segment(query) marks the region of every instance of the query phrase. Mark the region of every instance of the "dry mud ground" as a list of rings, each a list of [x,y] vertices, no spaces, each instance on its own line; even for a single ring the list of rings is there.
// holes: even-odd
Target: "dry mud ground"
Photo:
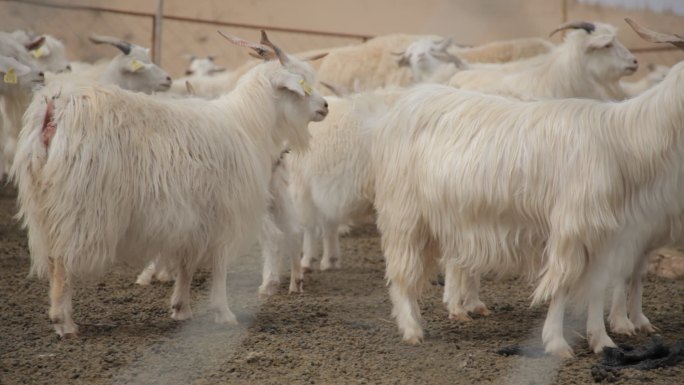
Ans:
[[[6,187],[0,191],[0,384],[421,384],[592,384],[590,368],[599,358],[589,352],[580,335],[583,331],[581,317],[567,324],[566,335],[573,343],[578,358],[562,362],[549,358],[501,357],[494,350],[517,343],[538,344],[545,308],[529,308],[530,285],[516,280],[500,282],[484,281],[482,296],[494,314],[468,323],[449,321],[440,300],[441,287],[435,285],[422,302],[427,334],[425,343],[417,347],[402,345],[394,323],[390,321],[390,305],[383,278],[383,262],[377,233],[371,226],[353,232],[342,239],[343,270],[314,273],[306,277],[304,295],[286,295],[287,283],[283,282],[280,293],[265,301],[257,301],[256,290],[260,280],[258,252],[234,261],[229,277],[230,305],[242,323],[237,327],[215,326],[205,310],[209,279],[207,272],[196,275],[193,285],[194,321],[176,322],[167,317],[171,284],[165,283],[142,288],[133,283],[138,270],[121,266],[97,283],[75,291],[75,321],[81,325],[79,339],[60,340],[52,331],[47,316],[47,283],[27,277],[29,267],[26,237],[11,218],[15,211],[15,191]],[[645,311],[667,343],[684,339],[684,281],[648,278],[645,290]],[[684,364],[651,371],[623,371],[617,381],[622,384],[684,384]],[[634,337],[615,337],[617,343],[642,344],[648,337],[641,335]]]

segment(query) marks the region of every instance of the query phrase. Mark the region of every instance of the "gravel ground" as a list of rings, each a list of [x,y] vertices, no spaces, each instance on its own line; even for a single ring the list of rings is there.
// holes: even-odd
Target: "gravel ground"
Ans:
[[[591,368],[600,358],[589,351],[583,338],[582,317],[568,317],[565,336],[573,341],[577,358],[561,362],[553,358],[501,357],[494,352],[501,347],[518,344],[539,346],[545,307],[529,308],[530,285],[519,280],[483,281],[482,298],[494,314],[465,323],[449,320],[441,301],[441,287],[436,282],[421,302],[428,337],[420,347],[404,346],[390,317],[390,304],[383,276],[384,266],[377,233],[372,226],[355,230],[342,239],[343,268],[337,271],[315,272],[305,278],[305,294],[287,295],[287,282],[283,282],[280,293],[262,302],[257,299],[256,290],[260,280],[260,261],[257,251],[233,261],[229,279],[229,301],[241,324],[235,327],[213,325],[206,309],[209,275],[201,271],[193,280],[193,320],[181,323],[169,319],[170,282],[141,287],[133,284],[139,269],[121,266],[96,283],[75,290],[75,321],[80,324],[79,338],[61,340],[53,333],[47,317],[47,283],[28,276],[29,266],[26,236],[12,218],[16,210],[14,189],[6,187],[0,193],[0,384],[406,384],[592,384]],[[648,279],[645,288],[645,311],[667,343],[684,339],[684,280]],[[618,384],[682,384],[684,379],[684,365],[648,371],[623,370],[616,379]],[[633,337],[614,336],[617,343],[643,344],[649,337],[640,335]]]

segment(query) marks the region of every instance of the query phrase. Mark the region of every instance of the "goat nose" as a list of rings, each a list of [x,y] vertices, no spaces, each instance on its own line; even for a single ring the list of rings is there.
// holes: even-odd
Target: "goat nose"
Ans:
[[[44,77],[44,73],[43,72],[39,72],[38,75],[40,77]]]
[[[71,71],[72,69],[73,68],[69,65],[67,65],[66,68],[67,71]]]
[[[326,100],[324,103],[324,107],[327,108],[328,108],[328,103]]]
[[[170,82],[171,80],[172,82],[172,79],[169,75],[168,77],[167,75],[166,80]]]
[[[633,60],[634,64],[638,64],[638,60],[636,59]]]

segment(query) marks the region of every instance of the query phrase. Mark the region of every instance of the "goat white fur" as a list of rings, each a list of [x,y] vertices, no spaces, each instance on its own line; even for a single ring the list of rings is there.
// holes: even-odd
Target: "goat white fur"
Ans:
[[[580,29],[571,32],[566,35],[563,44],[556,46],[550,53],[532,58],[520,63],[502,65],[500,70],[492,68],[457,72],[448,83],[459,88],[516,97],[522,99],[553,99],[573,97],[583,97],[602,100],[624,100],[627,96],[618,82],[620,78],[634,73],[637,68],[637,60],[617,39],[615,26],[593,22],[594,30],[590,32]],[[517,69],[513,71],[507,70],[507,66]]]
[[[175,266],[178,272],[171,301],[173,319],[191,318],[189,291],[192,274],[199,264],[210,264],[213,274],[210,303],[217,322],[236,322],[228,306],[226,292],[226,262],[230,256],[245,252],[257,237],[266,209],[272,161],[279,156],[284,142],[297,149],[308,146],[308,121],[323,119],[327,113],[324,99],[313,89],[305,86],[314,82],[313,70],[306,64],[285,56],[273,46],[282,63],[270,62],[259,65],[242,78],[234,92],[214,101],[195,99],[163,99],[101,85],[76,85],[72,88],[48,85],[29,106],[12,172],[18,187],[19,214],[28,230],[33,272],[41,277],[50,276],[50,317],[59,335],[76,334],[77,328],[72,319],[71,296],[76,279],[100,276],[112,263],[123,261],[148,262],[158,254],[163,265]],[[272,53],[268,46],[235,39],[239,44]]]
[[[522,272],[534,277],[541,272],[533,302],[552,299],[542,335],[546,350],[561,357],[573,354],[562,333],[563,310],[570,296],[585,304],[588,298],[603,298],[607,278],[612,274],[631,273],[636,262],[670,215],[677,215],[681,212],[682,163],[684,159],[684,95],[680,92],[684,79],[684,64],[678,64],[662,83],[638,97],[618,104],[575,99],[526,103],[438,86],[418,86],[399,101],[380,122],[373,149],[376,178],[376,204],[395,318],[406,342],[417,343],[423,339],[417,298],[439,256],[462,269],[478,273]],[[603,318],[603,300],[589,302],[587,322],[588,343],[595,352],[614,344],[607,335]]]
[[[522,38],[491,42],[477,46],[465,48],[455,47],[451,47],[449,52],[461,58],[470,63],[504,63],[526,59],[550,52],[554,47],[553,43],[541,38]]]
[[[357,82],[360,91],[366,91],[391,85],[407,85],[413,82],[409,68],[397,66],[396,59],[389,53],[404,51],[412,42],[423,39],[441,40],[440,36],[393,34],[376,37],[361,44],[347,46],[331,50],[328,56],[323,59],[318,71],[318,80],[348,90],[352,90]]]
[[[12,129],[11,121],[22,119],[17,115],[22,112],[21,103],[28,103],[32,90],[44,84],[44,74],[37,69],[21,63],[13,58],[0,55],[0,97],[3,103],[0,107],[2,114],[0,117],[0,142],[4,145],[0,148],[3,152],[0,158],[0,177],[5,173],[5,163],[11,164],[11,158],[6,158],[5,146],[13,151],[18,131],[15,133],[9,129]]]
[[[262,274],[262,283],[257,291],[261,297],[267,297],[276,293],[280,283],[280,274],[283,257],[290,260],[290,282],[289,293],[303,292],[303,275],[299,259],[302,233],[292,199],[288,191],[288,174],[287,170],[280,157],[274,164],[273,170],[269,184],[269,192],[270,196],[267,213],[264,218],[259,239],[263,259]],[[136,284],[143,285],[149,285],[154,278],[162,282],[173,280],[174,274],[153,261],[139,274],[136,280]]]
[[[260,296],[267,296],[275,294],[280,283],[281,261],[287,258],[290,262],[290,278],[289,293],[303,292],[303,274],[300,262],[301,242],[302,235],[301,228],[292,198],[288,190],[289,178],[288,170],[284,162],[285,152],[281,158],[274,164],[273,171],[269,185],[269,189],[271,196],[268,212],[264,220],[259,240],[262,251],[263,262],[262,277],[262,283],[258,290]]]
[[[16,138],[21,127],[21,118],[32,96],[30,87],[16,87],[11,84],[6,84],[0,105],[0,150],[3,156],[1,174],[5,173],[5,163],[9,166],[13,157]],[[39,71],[35,61],[28,52],[24,46],[18,42],[13,34],[0,31],[0,55],[15,60],[23,65],[29,67],[32,71]]]
[[[341,225],[372,213],[373,189],[373,175],[370,168],[370,139],[367,133],[367,126],[373,123],[403,91],[403,89],[390,89],[359,94],[346,98],[328,98],[331,112],[325,121],[309,124],[312,137],[309,151],[290,153],[285,160],[291,179],[290,188],[304,232],[303,244],[302,269],[311,270],[319,252],[318,241],[320,235],[323,241],[323,254],[320,265],[321,270],[340,267],[339,238],[338,230]]]
[[[43,71],[48,71],[57,73],[70,70],[69,62],[66,56],[66,50],[64,45],[61,41],[50,35],[40,35],[26,47],[33,58],[34,58],[39,69]]]
[[[119,49],[121,53],[105,63],[101,62],[94,64],[73,63],[72,72],[55,75],[48,78],[48,83],[60,82],[67,85],[76,83],[81,84],[88,84],[94,82],[113,85],[128,90],[147,93],[162,92],[168,90],[172,84],[172,79],[165,71],[151,61],[148,48],[142,47],[114,37],[93,35],[90,40],[97,44],[109,44]]]
[[[455,55],[451,54],[447,50],[452,44],[452,39],[444,39],[440,41],[435,41],[431,39],[421,39],[410,44],[405,51],[397,54],[401,56],[397,63],[401,66],[408,66],[412,72],[413,82],[418,83],[422,82],[439,83],[446,83],[454,74],[460,70],[468,68],[468,64]]]
[[[670,68],[667,66],[661,65],[649,64],[647,75],[635,82],[621,81],[620,83],[626,94],[630,97],[637,96],[660,82],[665,78]]]

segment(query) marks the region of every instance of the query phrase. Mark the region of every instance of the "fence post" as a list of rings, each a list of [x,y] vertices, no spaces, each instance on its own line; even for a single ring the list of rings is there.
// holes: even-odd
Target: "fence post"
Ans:
[[[158,0],[157,4],[157,8],[153,23],[152,44],[153,58],[153,62],[158,65],[161,65],[161,54],[162,32],[163,8],[164,0]]]

